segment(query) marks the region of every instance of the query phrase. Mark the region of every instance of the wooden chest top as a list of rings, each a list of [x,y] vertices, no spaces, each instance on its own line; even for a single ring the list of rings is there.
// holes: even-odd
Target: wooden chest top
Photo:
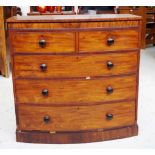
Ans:
[[[141,20],[141,17],[139,16],[128,14],[103,14],[101,15],[66,15],[60,16],[62,15],[43,16],[15,16],[11,18],[10,18],[6,21],[10,23],[26,22],[30,23],[43,22],[41,23],[50,22],[81,22],[85,21],[90,22],[90,21],[92,22],[99,21],[97,22],[106,21],[121,21],[126,20],[124,21],[135,20]]]

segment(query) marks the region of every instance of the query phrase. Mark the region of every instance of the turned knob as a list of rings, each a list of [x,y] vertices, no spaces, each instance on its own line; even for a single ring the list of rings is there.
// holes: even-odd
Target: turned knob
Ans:
[[[43,48],[46,46],[46,40],[42,39],[39,41],[39,45],[42,49]]]
[[[43,119],[44,123],[48,123],[50,121],[50,117],[48,116],[44,116]]]
[[[107,46],[108,45],[110,46],[114,44],[114,39],[112,38],[108,38],[107,42]]]
[[[47,89],[43,89],[42,92],[43,97],[44,96],[48,96],[48,90]]]
[[[47,69],[47,65],[45,64],[41,64],[40,67],[41,71],[46,71]]]
[[[108,86],[106,90],[107,92],[109,94],[113,93],[113,89],[110,85],[109,88]]]
[[[112,120],[113,118],[113,114],[109,113],[107,114],[106,115],[106,119],[108,120]]]
[[[114,65],[114,64],[110,61],[107,62],[107,67],[108,69],[112,69]]]

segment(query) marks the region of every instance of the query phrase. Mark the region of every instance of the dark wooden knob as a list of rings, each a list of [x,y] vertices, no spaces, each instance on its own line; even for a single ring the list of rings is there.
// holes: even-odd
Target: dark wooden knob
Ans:
[[[46,40],[42,39],[39,41],[39,45],[42,49],[43,48],[46,46]]]
[[[107,46],[108,45],[110,46],[114,44],[114,39],[112,38],[108,38],[107,42]]]
[[[109,113],[107,114],[106,115],[106,119],[108,120],[112,120],[113,118],[113,114]]]
[[[110,61],[107,62],[107,67],[108,69],[112,69],[114,65],[114,64]]]
[[[106,90],[107,92],[109,94],[113,93],[113,89],[110,85],[109,88],[108,86]]]
[[[44,96],[48,96],[48,90],[47,89],[43,89],[42,92],[43,97]]]
[[[117,9],[117,13],[120,14],[120,9]]]
[[[44,123],[48,123],[50,121],[50,117],[48,116],[44,116],[43,119]]]
[[[47,69],[47,65],[45,64],[41,64],[40,67],[41,71],[46,71]]]

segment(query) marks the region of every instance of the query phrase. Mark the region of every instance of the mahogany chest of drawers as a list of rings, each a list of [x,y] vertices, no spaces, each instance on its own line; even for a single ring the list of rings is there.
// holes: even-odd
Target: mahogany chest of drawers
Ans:
[[[11,54],[13,70],[13,80],[17,127],[16,136],[18,142],[45,143],[75,143],[101,141],[128,137],[138,135],[137,118],[138,86],[139,70],[139,65],[141,26],[141,18],[138,16],[124,14],[122,15],[97,15],[93,16],[85,15],[57,16],[41,16],[13,17],[8,20],[8,25],[10,40]]]

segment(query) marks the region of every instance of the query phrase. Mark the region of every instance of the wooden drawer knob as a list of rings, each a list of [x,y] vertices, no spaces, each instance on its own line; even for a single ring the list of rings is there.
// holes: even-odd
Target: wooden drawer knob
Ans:
[[[48,96],[48,90],[47,89],[43,89],[42,92],[43,97],[44,96]]]
[[[112,120],[113,118],[113,114],[109,113],[107,114],[106,115],[106,119],[108,120]]]
[[[112,38],[108,38],[107,43],[108,46],[110,46],[114,44],[114,39]]]
[[[47,69],[47,65],[45,64],[41,64],[40,67],[41,71],[46,71]]]
[[[113,89],[110,85],[109,88],[108,86],[106,90],[107,92],[109,94],[113,93]]]
[[[50,119],[50,117],[48,116],[44,116],[43,119],[44,123],[49,123]]]
[[[114,64],[110,61],[107,62],[107,67],[108,69],[112,69],[114,65]]]
[[[42,39],[39,41],[39,45],[42,49],[43,48],[46,46],[46,40]]]

